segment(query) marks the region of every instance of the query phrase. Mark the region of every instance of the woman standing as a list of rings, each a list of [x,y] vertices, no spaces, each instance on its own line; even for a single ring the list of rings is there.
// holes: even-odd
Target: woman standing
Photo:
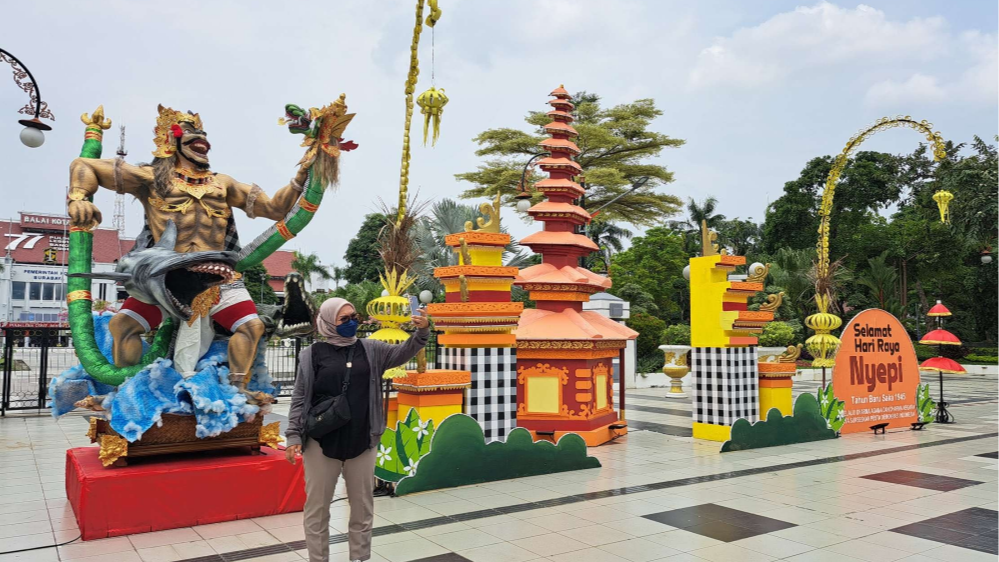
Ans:
[[[314,343],[302,352],[292,396],[288,423],[286,459],[294,465],[298,454],[303,457],[307,497],[304,508],[304,526],[310,562],[327,562],[329,558],[329,509],[340,474],[344,477],[350,509],[349,528],[349,555],[352,562],[370,559],[371,535],[374,512],[373,495],[376,449],[386,425],[381,394],[381,375],[386,370],[405,363],[426,345],[429,335],[428,320],[424,310],[411,318],[418,331],[408,341],[395,345],[375,340],[356,338],[358,316],[353,305],[341,298],[331,298],[323,303],[316,321],[317,330],[325,341]],[[351,417],[346,424],[316,440],[305,434],[306,417],[315,397],[332,397],[340,395],[349,369],[346,397]]]

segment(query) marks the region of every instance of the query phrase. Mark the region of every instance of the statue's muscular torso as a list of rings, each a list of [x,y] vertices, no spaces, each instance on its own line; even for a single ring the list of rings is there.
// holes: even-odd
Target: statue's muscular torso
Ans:
[[[137,166],[121,163],[115,179],[115,160],[77,158],[71,166],[70,202],[69,213],[74,226],[91,226],[93,220],[100,221],[100,211],[82,197],[93,195],[99,186],[133,195],[141,202],[154,240],[158,241],[168,222],[173,219],[177,227],[178,235],[176,252],[224,250],[227,224],[233,208],[243,209],[251,218],[258,216],[279,220],[292,208],[300,192],[291,185],[279,189],[272,199],[255,185],[241,183],[224,174],[212,174],[208,182],[198,185],[191,185],[180,178],[172,180],[165,193],[161,194],[154,188],[153,166]],[[300,169],[296,182],[305,182],[305,170]],[[188,176],[184,169],[177,167],[175,171]]]

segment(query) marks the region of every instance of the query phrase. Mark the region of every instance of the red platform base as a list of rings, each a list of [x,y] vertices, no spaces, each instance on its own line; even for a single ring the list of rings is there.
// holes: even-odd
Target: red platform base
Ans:
[[[303,467],[301,462],[293,466],[285,460],[283,451],[262,447],[260,456],[238,451],[218,451],[180,456],[137,459],[131,466],[105,469],[98,457],[98,447],[81,447],[67,450],[66,475],[67,496],[74,510],[83,540],[95,539],[301,511],[305,500]]]

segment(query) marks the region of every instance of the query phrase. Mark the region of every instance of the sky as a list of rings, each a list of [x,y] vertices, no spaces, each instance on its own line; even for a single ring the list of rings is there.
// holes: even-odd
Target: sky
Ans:
[[[686,142],[654,159],[675,173],[675,182],[658,188],[683,199],[717,197],[721,214],[763,221],[765,208],[813,157],[838,153],[851,135],[883,115],[907,115],[931,121],[946,139],[961,142],[996,136],[999,111],[997,100],[997,2],[988,0],[849,2],[738,1],[439,0],[443,15],[432,35],[426,27],[420,44],[421,70],[417,94],[435,84],[449,95],[436,148],[421,146],[422,120],[414,117],[410,189],[425,200],[454,197],[471,186],[453,178],[482,164],[472,139],[485,128],[529,128],[523,120],[529,110],[547,110],[548,93],[558,85],[599,94],[606,106],[652,97],[663,113],[650,128]],[[28,99],[12,82],[0,86],[1,215],[17,218],[17,211],[62,213],[70,160],[79,155],[85,129],[77,116],[102,104],[115,126],[106,133],[104,156],[113,158],[118,142],[117,125],[126,124],[129,163],[149,162],[157,104],[200,113],[211,142],[211,168],[273,193],[292,177],[301,154],[300,139],[276,124],[286,103],[319,107],[346,92],[349,110],[357,114],[344,136],[361,146],[343,157],[340,187],[326,198],[314,221],[284,248],[317,253],[324,264],[342,266],[344,250],[367,214],[397,197],[405,104],[403,92],[414,20],[413,1],[182,1],[164,2],[51,0],[18,4],[16,22],[8,12],[0,45],[20,58],[34,74],[55,120],[43,146],[33,150],[20,144],[17,112]],[[863,149],[900,153],[912,152],[923,138],[909,129],[879,133]],[[250,220],[237,211],[237,222],[244,244],[271,224],[267,219]],[[126,234],[134,237],[142,226],[141,206],[130,198],[126,203]],[[503,222],[520,238],[541,228],[518,217],[510,207]],[[113,193],[103,189],[96,199],[108,228],[112,223]]]

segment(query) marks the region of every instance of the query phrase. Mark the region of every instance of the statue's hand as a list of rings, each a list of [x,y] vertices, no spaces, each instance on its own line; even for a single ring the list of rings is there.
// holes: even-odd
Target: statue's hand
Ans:
[[[102,221],[102,215],[100,211],[92,202],[84,200],[74,200],[69,203],[68,210],[72,226],[82,228],[91,228]]]
[[[309,168],[305,166],[299,166],[298,170],[295,177],[295,181],[300,185],[305,186],[308,178],[308,174]]]

